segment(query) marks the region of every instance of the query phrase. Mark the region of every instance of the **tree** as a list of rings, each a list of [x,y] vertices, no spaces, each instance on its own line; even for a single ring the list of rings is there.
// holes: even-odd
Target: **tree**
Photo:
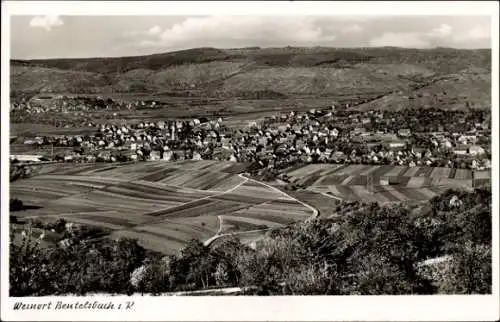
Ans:
[[[431,294],[435,291],[430,282],[430,281],[416,274],[412,274],[402,268],[388,258],[374,252],[366,256],[353,258],[351,273],[344,278],[341,290],[342,294],[357,295],[390,295],[425,294]]]
[[[33,172],[33,169],[22,164],[10,162],[10,182],[13,182],[18,180],[21,179],[29,177]]]
[[[492,262],[492,257],[491,246],[487,245],[478,245],[471,242],[466,242],[463,246],[462,250],[454,253],[452,260],[444,267],[439,283],[439,293],[450,294],[491,294],[492,280],[492,272],[491,268]]]
[[[171,261],[170,270],[175,279],[174,283],[185,288],[194,289],[205,288],[215,284],[215,280],[213,274],[215,272],[217,263],[216,258],[210,253],[210,249],[198,240],[192,239],[182,250],[180,256],[172,259]]]
[[[307,263],[295,268],[289,272],[285,279],[285,284],[283,290],[284,294],[297,295],[329,295],[340,294],[339,288],[340,284],[340,280],[335,268],[330,265],[325,261],[321,262]]]
[[[131,276],[131,281],[133,286],[142,293],[148,293],[154,295],[161,294],[159,293],[170,291],[172,288],[170,281],[171,276],[169,266],[169,262],[168,258],[163,258],[159,259],[150,260],[145,263],[134,271]],[[135,278],[136,282],[133,282]]]
[[[243,245],[235,235],[222,238],[219,241],[210,251],[212,255],[218,263],[214,275],[217,285],[220,286],[239,285],[241,277],[241,273],[238,269],[238,264],[237,259],[239,254],[249,250],[247,246]]]
[[[12,211],[16,211],[23,210],[24,209],[24,205],[22,201],[16,198],[11,198],[10,201],[9,211],[14,212]]]
[[[11,234],[10,239],[9,283],[10,288],[9,292],[11,296],[36,296],[45,295],[50,292],[49,275],[50,271],[47,266],[46,255],[39,246],[39,241],[32,235],[31,230],[28,229],[20,241],[16,240],[14,234]]]

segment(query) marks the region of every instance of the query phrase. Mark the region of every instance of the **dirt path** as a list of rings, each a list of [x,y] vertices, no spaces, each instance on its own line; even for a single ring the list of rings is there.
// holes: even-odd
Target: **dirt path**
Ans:
[[[312,206],[295,198],[284,192],[270,185],[257,180],[245,177],[243,174],[239,174],[238,176],[247,180],[244,182],[251,181],[267,187],[275,191],[280,193],[289,199],[297,202],[301,204],[312,211],[312,215],[305,221],[311,220],[315,218],[319,215],[319,211]],[[219,230],[215,235],[206,240],[203,245],[208,246],[214,241],[221,237],[246,234],[258,232],[263,232],[271,229],[271,228],[255,230],[240,232],[221,234],[222,230],[222,225],[223,223],[222,216],[218,216],[220,225]]]
[[[334,199],[339,201],[343,201],[345,200],[341,198],[333,195],[334,194],[328,194],[324,192],[318,192],[322,195],[331,199]]]

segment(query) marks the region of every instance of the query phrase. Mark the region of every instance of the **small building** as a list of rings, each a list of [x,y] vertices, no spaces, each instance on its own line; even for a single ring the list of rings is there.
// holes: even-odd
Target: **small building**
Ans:
[[[404,148],[406,146],[406,142],[404,141],[399,140],[396,140],[388,142],[388,147],[392,149],[397,149]]]
[[[469,145],[459,144],[453,149],[453,153],[457,155],[465,155],[469,154],[469,150],[470,146]]]
[[[399,177],[395,176],[382,176],[380,179],[380,184],[383,185],[397,185],[401,183]]]
[[[169,150],[168,151],[164,151],[163,154],[163,158],[161,158],[165,161],[171,161],[173,156],[173,151]]]
[[[378,134],[380,139],[387,142],[390,141],[398,140],[396,135],[389,133],[376,133]]]
[[[398,131],[398,135],[402,137],[409,137],[411,135],[411,131],[408,129],[401,129]]]
[[[366,132],[366,129],[364,128],[356,127],[358,128],[354,128],[351,132],[351,135],[361,135],[361,134]]]
[[[10,160],[17,160],[23,162],[38,162],[42,160],[40,159],[44,157],[40,155],[11,155],[10,158]]]
[[[472,145],[474,146],[470,146],[468,150],[468,153],[472,155],[481,155],[485,153],[485,151],[482,147],[477,145]]]
[[[150,159],[151,161],[155,161],[160,160],[160,151],[151,151],[150,155]]]

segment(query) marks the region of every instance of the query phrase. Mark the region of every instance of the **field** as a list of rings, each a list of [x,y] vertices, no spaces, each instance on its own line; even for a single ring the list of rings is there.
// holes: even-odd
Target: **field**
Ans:
[[[471,188],[485,182],[491,181],[491,171],[474,172],[470,170],[433,167],[407,167],[401,166],[351,165],[312,164],[296,168],[289,169],[286,173],[292,182],[304,185],[307,190],[335,199],[359,200],[371,202],[379,202],[383,203],[405,201],[425,201],[450,188]],[[372,184],[368,184],[371,177]]]
[[[330,216],[334,213],[335,207],[340,201],[340,198],[336,198],[331,195],[327,195],[309,190],[297,190],[293,191],[287,191],[288,194],[297,199],[303,201],[317,209],[319,212],[319,217],[326,218]]]
[[[89,127],[67,128],[61,128],[46,124],[20,123],[10,123],[10,134],[13,136],[27,137],[31,138],[36,136],[51,135],[86,135],[95,133],[95,128]]]
[[[10,187],[10,197],[22,200],[25,204],[42,207],[11,213],[20,217],[36,217],[49,219],[62,218],[72,222],[103,227],[112,230],[111,237],[123,236],[137,238],[141,244],[147,248],[168,254],[175,253],[193,238],[207,241],[218,235],[257,232],[307,219],[315,213],[312,209],[275,188],[240,175],[246,168],[246,164],[212,161],[196,161],[166,162],[157,162],[114,164],[92,164],[69,167],[64,164],[50,164],[35,177],[14,182]]]

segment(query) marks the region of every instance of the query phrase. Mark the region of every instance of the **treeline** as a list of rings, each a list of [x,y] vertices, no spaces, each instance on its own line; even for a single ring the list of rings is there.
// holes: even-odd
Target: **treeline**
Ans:
[[[320,295],[435,294],[491,294],[491,188],[481,188],[471,192],[450,190],[432,199],[425,206],[381,205],[353,202],[340,203],[335,210],[337,215],[334,219],[318,219],[271,231],[252,248],[245,246],[235,237],[221,238],[209,247],[194,239],[178,255],[167,257],[148,253],[133,240],[124,239],[116,241],[106,239],[89,243],[88,238],[68,237],[64,246],[42,248],[27,237],[22,242],[10,244],[10,296],[73,294],[85,294],[89,292],[122,293],[158,293],[240,286],[253,286],[251,294],[268,295]]]
[[[10,168],[9,175],[10,173],[9,182],[13,182],[18,180],[20,179],[27,178],[33,175],[36,171],[33,167],[27,166],[23,164],[20,164],[18,160],[14,160],[10,162]]]

